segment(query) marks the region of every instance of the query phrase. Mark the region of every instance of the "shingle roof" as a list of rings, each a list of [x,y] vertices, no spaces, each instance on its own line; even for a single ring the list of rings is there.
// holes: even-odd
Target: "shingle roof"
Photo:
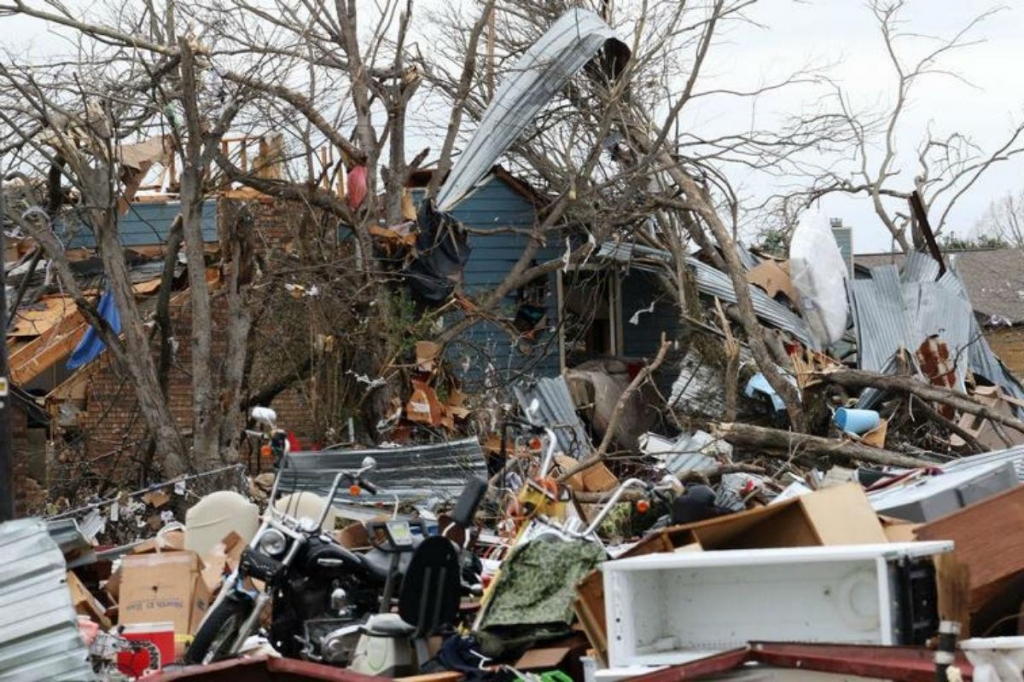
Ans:
[[[1006,318],[1014,324],[1024,322],[1024,249],[1003,248],[952,252],[947,252],[946,257],[951,258],[967,289],[972,305],[976,312],[989,316],[998,315]],[[898,253],[855,255],[856,266],[874,267],[881,265],[902,265],[904,254]]]

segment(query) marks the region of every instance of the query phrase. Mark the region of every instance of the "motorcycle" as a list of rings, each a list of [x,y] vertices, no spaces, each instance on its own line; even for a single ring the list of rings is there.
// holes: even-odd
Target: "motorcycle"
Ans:
[[[345,482],[355,492],[364,490],[375,495],[378,489],[364,477],[377,466],[372,457],[365,458],[360,469],[339,472],[334,479],[319,519],[297,518],[275,508],[282,474],[288,470],[288,457],[285,453],[274,481],[269,504],[258,531],[242,554],[238,566],[225,581],[225,586],[204,618],[186,654],[186,663],[208,663],[237,655],[248,637],[257,631],[268,605],[273,604],[269,633],[271,643],[283,656],[319,658],[323,637],[312,637],[308,626],[326,618],[331,624],[355,620],[377,609],[382,585],[388,580],[388,560],[355,553],[343,547],[333,538],[321,530],[340,485]]]
[[[396,518],[366,524],[373,549],[359,554],[342,546],[322,529],[341,484],[347,484],[352,494],[380,492],[365,476],[377,466],[373,457],[365,457],[360,468],[337,473],[317,518],[299,518],[277,504],[281,480],[290,472],[287,442],[281,441],[281,459],[261,525],[200,626],[185,656],[186,663],[205,664],[237,655],[248,638],[259,630],[267,608],[272,603],[268,633],[271,645],[284,656],[343,666],[350,665],[363,634],[379,634],[376,627],[367,627],[370,614],[390,612],[400,587],[408,604],[417,590],[405,590],[410,565],[419,566],[413,572],[421,575],[425,561],[441,556],[430,551],[416,556],[422,544],[440,550],[423,521],[416,521],[419,533],[412,533],[412,523]],[[467,529],[486,490],[486,481],[470,480],[453,513],[454,524]],[[458,593],[466,593],[466,582],[458,577],[471,571],[463,571],[462,560],[472,555],[448,552],[433,569],[437,575],[455,576]],[[272,410],[258,413],[254,410],[253,417],[269,426],[271,438],[281,432],[274,427]],[[399,628],[402,635],[441,624],[420,622],[416,618],[415,629]],[[411,579],[422,586],[422,576]],[[460,563],[447,563],[454,555]],[[453,590],[441,590],[447,597]]]

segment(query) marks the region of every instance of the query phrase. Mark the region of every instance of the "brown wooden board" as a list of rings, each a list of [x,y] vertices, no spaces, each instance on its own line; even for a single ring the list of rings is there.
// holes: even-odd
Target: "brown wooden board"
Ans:
[[[921,526],[916,533],[919,540],[951,540],[955,543],[954,551],[957,561],[967,566],[970,574],[971,608],[976,608],[992,596],[992,586],[1024,571],[1024,485],[1012,489]]]

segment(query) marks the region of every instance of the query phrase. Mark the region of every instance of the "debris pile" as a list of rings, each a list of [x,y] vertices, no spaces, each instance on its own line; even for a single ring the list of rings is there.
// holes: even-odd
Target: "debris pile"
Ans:
[[[10,536],[12,608],[25,609],[37,593],[49,595],[56,624],[30,632],[12,666],[64,665],[102,680],[190,678],[255,667],[308,679],[332,679],[342,671],[384,678],[543,680],[694,679],[749,668],[814,670],[824,677],[856,673],[887,679],[918,679],[955,666],[962,680],[1005,665],[1018,651],[996,636],[1017,636],[1024,593],[1024,535],[1019,531],[1024,471],[1024,388],[1001,364],[982,337],[967,294],[949,262],[908,253],[901,270],[881,266],[859,281],[822,270],[829,260],[808,258],[797,239],[790,262],[743,251],[754,309],[766,339],[772,339],[782,384],[754,363],[729,279],[706,254],[687,261],[705,314],[696,333],[669,360],[665,341],[654,360],[596,357],[554,376],[523,376],[503,397],[465,395],[447,372],[443,346],[424,340],[409,346],[410,385],[394,392],[386,443],[299,451],[268,408],[253,408],[272,473],[235,466],[111,496],[49,518],[1,526],[0,537]],[[602,266],[660,270],[668,256],[637,244],[600,245],[594,257]],[[82,633],[59,660],[34,658],[52,636]],[[39,555],[50,566],[34,584],[26,569]],[[723,360],[699,337],[726,340]]]
[[[661,320],[657,300],[641,302],[627,324],[654,327],[662,342],[641,357],[612,356],[603,349],[569,365],[563,342],[556,376],[522,371],[512,386],[490,383],[474,394],[457,377],[442,335],[419,338],[426,325],[407,328],[386,377],[347,369],[339,374],[385,405],[378,424],[362,425],[376,445],[359,442],[350,416],[348,443],[305,450],[277,424],[273,409],[253,407],[249,415],[262,426],[256,467],[236,465],[96,498],[82,507],[0,525],[0,544],[8,561],[0,573],[0,679],[281,679],[580,680],[740,678],[744,672],[812,671],[822,678],[943,679],[1020,679],[1024,636],[1024,387],[991,350],[955,262],[937,253],[907,253],[902,264],[852,272],[823,216],[809,211],[794,232],[786,260],[744,249],[672,255],[643,234],[599,243],[591,234],[569,234],[562,275],[589,267],[623,278],[638,272],[677,285],[681,310]],[[485,113],[477,133],[433,200],[402,203],[403,225],[369,231],[422,312],[453,308],[468,316],[476,305],[457,286],[471,256],[470,233],[451,213],[554,92],[614,38],[595,14],[573,9],[524,55]],[[36,378],[35,352],[44,344],[66,353],[80,337],[83,364],[101,353],[79,312],[58,317],[69,299],[36,294],[11,335],[25,337],[11,355],[15,379]],[[521,333],[510,355],[534,340],[549,311],[525,291],[509,326]],[[146,169],[169,152],[162,138],[123,154],[134,193]],[[135,294],[157,306],[156,264],[168,279],[181,274],[151,259],[138,262]],[[76,428],[81,378],[55,408],[69,431]],[[367,167],[350,169],[348,207],[358,209],[366,198]],[[292,300],[324,298],[318,284],[285,284]],[[108,293],[96,306],[111,328],[121,328]],[[621,310],[608,321],[609,348],[619,348]],[[332,350],[336,336],[313,333],[317,353]],[[25,254],[27,288],[40,259]]]

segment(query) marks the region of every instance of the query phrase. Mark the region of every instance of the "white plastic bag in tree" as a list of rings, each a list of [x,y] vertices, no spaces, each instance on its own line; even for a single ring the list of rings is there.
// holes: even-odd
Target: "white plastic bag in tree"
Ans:
[[[801,296],[801,312],[815,339],[822,347],[840,340],[847,328],[848,308],[845,281],[847,277],[847,267],[832,233],[829,220],[816,208],[805,212],[793,234],[790,246],[791,279]]]

